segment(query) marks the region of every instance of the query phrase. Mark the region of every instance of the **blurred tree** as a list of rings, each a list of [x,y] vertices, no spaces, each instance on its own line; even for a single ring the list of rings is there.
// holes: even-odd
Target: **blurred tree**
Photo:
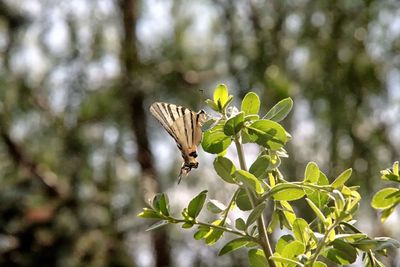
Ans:
[[[2,181],[0,192],[0,239],[8,245],[0,248],[0,265],[11,266],[51,265],[66,266],[98,266],[185,265],[180,260],[183,254],[189,263],[197,261],[199,266],[241,266],[241,261],[227,257],[223,259],[209,257],[213,252],[197,253],[197,247],[188,247],[184,236],[173,235],[168,242],[164,231],[151,238],[139,234],[146,226],[134,219],[137,209],[156,191],[173,190],[179,198],[189,194],[184,186],[172,187],[179,163],[156,172],[157,161],[152,157],[150,140],[159,136],[152,131],[147,131],[147,106],[154,101],[168,101],[195,109],[201,107],[202,91],[224,81],[242,97],[247,90],[254,90],[263,98],[261,102],[272,104],[287,96],[294,98],[295,104],[291,125],[284,125],[294,136],[290,154],[296,156],[284,162],[288,177],[301,177],[304,170],[304,161],[315,160],[322,166],[333,170],[354,167],[355,183],[362,186],[368,181],[368,191],[374,191],[374,178],[399,156],[398,129],[395,123],[398,119],[398,78],[399,28],[397,20],[400,9],[398,1],[297,1],[167,1],[91,0],[32,1],[0,1],[0,174]],[[196,186],[212,176],[206,166],[191,174],[194,178],[187,181],[188,189],[196,191]],[[154,241],[156,254],[150,257],[144,252]],[[224,194],[224,190],[217,190],[216,194]]]

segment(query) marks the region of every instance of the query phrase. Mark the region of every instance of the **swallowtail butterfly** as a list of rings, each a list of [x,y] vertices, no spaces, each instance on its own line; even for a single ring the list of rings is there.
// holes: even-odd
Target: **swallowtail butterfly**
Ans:
[[[164,128],[175,141],[184,161],[180,171],[178,184],[183,176],[188,174],[192,168],[197,168],[199,164],[196,159],[197,155],[197,147],[200,143],[202,138],[202,132],[201,127],[207,118],[206,113],[202,110],[197,113],[184,107],[166,103],[156,102],[151,105],[150,110],[151,114],[161,123]]]

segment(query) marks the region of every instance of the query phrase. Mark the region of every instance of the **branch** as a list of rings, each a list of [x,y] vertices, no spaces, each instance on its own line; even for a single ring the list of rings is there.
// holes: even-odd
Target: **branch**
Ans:
[[[58,180],[57,175],[49,170],[46,169],[42,166],[28,157],[18,145],[12,139],[8,133],[3,121],[0,121],[0,137],[5,145],[7,149],[8,153],[15,165],[21,168],[26,171],[32,176],[38,179],[42,185],[44,185],[50,195],[62,197],[64,198],[67,194],[68,188],[59,184],[57,180]]]

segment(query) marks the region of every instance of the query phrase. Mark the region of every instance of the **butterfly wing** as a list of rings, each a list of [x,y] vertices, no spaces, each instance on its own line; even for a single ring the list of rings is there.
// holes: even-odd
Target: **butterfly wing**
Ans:
[[[185,161],[181,169],[180,178],[183,174],[187,174],[192,168],[197,168],[198,164],[196,159],[197,155],[197,146],[201,143],[202,135],[201,127],[206,119],[206,115],[204,111],[196,113],[184,107],[178,106],[171,104],[159,102],[151,104],[150,111],[152,114],[162,125],[166,130],[175,140],[179,149],[181,150],[182,156]]]

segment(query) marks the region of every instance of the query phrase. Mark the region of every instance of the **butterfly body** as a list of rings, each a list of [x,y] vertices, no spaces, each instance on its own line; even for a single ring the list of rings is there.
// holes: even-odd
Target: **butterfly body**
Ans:
[[[165,129],[175,141],[184,161],[179,177],[179,182],[183,175],[187,175],[191,170],[193,168],[197,168],[199,164],[197,160],[197,147],[200,143],[202,138],[202,132],[201,127],[207,118],[206,113],[202,110],[197,113],[181,106],[160,102],[156,102],[151,105],[150,110],[152,114],[162,125]]]

